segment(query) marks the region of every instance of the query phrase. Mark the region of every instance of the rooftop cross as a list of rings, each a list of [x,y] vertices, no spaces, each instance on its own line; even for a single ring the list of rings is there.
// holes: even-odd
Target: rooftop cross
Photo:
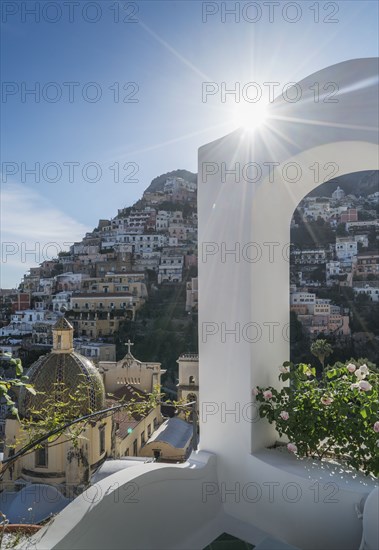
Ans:
[[[128,346],[128,352],[126,353],[130,354],[131,354],[131,353],[130,349],[132,345],[133,345],[135,344],[131,342],[129,338],[128,341],[128,342],[123,345]]]

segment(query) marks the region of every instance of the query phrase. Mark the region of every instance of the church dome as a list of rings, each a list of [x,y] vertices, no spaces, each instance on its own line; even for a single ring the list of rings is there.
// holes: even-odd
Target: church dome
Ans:
[[[64,399],[68,399],[69,395],[75,391],[80,385],[86,388],[87,398],[83,400],[81,413],[84,415],[105,408],[105,390],[101,375],[98,370],[89,359],[74,351],[73,344],[73,328],[63,316],[53,328],[53,348],[50,353],[39,358],[27,371],[28,381],[38,394],[34,395],[24,388],[20,389],[19,410],[21,415],[27,416],[31,409],[41,410],[44,406],[45,396],[51,396],[55,394],[57,401],[62,399],[62,394],[59,388],[63,386],[69,390],[64,393]]]

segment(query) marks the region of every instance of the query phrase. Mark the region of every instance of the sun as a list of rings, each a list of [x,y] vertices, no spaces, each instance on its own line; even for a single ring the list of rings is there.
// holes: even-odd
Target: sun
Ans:
[[[238,127],[241,127],[245,130],[251,132],[255,131],[259,128],[261,128],[267,123],[269,116],[268,105],[260,103],[247,103],[239,105],[234,111],[233,114],[233,124]]]

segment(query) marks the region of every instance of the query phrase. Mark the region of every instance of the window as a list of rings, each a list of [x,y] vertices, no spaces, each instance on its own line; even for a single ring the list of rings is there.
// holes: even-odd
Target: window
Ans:
[[[47,467],[48,465],[48,448],[47,444],[42,444],[42,446],[35,451],[35,466],[38,467]]]
[[[62,340],[62,336],[60,335],[58,335],[57,340],[57,348],[60,349],[61,349]]]
[[[129,456],[129,448],[127,448],[125,452],[125,456]]]
[[[151,433],[151,424],[149,424],[147,428],[148,439],[149,437],[150,439]]]
[[[158,425],[158,419],[156,418],[154,418],[153,422],[154,430],[157,429]]]
[[[101,426],[99,429],[99,451],[100,455],[104,453],[105,451],[105,426]]]
[[[189,379],[189,384],[195,384],[195,378],[194,376],[190,376]]]
[[[141,445],[142,447],[145,443],[145,432],[143,431],[141,435]]]
[[[137,456],[137,452],[138,446],[137,439],[135,439],[133,443],[133,456]]]

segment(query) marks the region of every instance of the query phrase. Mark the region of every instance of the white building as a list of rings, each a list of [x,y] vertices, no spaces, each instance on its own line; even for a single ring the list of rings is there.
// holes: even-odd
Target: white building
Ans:
[[[39,286],[38,291],[33,293],[33,295],[37,295],[40,293],[44,295],[51,295],[54,289],[55,282],[54,278],[42,278],[42,276],[39,280]]]
[[[135,254],[132,267],[133,270],[139,271],[147,269],[157,271],[161,260],[161,253],[158,251],[154,252],[146,252]]]
[[[197,189],[197,184],[194,182],[190,182],[179,177],[171,177],[166,180],[163,190],[165,194],[170,194],[174,191],[181,188],[187,189],[188,191],[195,192]]]
[[[84,279],[88,278],[88,274],[80,273],[67,272],[56,276],[55,278],[56,282],[57,290],[64,291],[70,291],[79,290]],[[102,257],[98,254],[94,254],[93,257]],[[88,258],[90,256],[85,255],[84,258]]]
[[[361,295],[363,294],[369,297],[371,301],[375,302],[379,302],[379,281],[366,281],[362,282],[354,282],[354,286],[353,288],[355,295]]]
[[[134,253],[138,253],[153,252],[166,245],[167,241],[167,237],[162,234],[141,234],[137,235],[128,233],[121,233],[123,232],[103,237],[102,243],[102,249],[112,248],[118,244],[126,244],[130,245],[130,251]]]
[[[330,200],[318,200],[314,199],[314,200],[308,202],[304,205],[303,212],[304,217],[312,220],[316,220],[321,217],[324,221],[328,220],[331,214],[330,209]]]
[[[66,308],[67,311],[70,307],[70,298],[72,294],[72,292],[62,291],[53,296],[52,301],[53,311],[57,311],[57,312],[61,311],[62,308]]]
[[[378,204],[379,200],[379,191],[376,191],[375,193],[368,195],[367,200],[368,198],[368,201],[374,204]]]
[[[358,245],[357,241],[353,238],[347,237],[337,237],[335,246],[336,256],[339,261],[344,264],[352,264],[353,258],[357,255],[358,251]]]
[[[169,228],[170,213],[164,210],[159,210],[156,216],[156,231],[165,231]]]
[[[354,238],[358,245],[360,243],[364,248],[368,247],[369,242],[368,239],[368,235],[366,234],[358,234],[354,235]]]
[[[340,262],[338,261],[331,261],[326,263],[326,282],[327,286],[332,286],[332,285],[337,283],[337,279],[340,274]]]
[[[116,361],[116,348],[115,344],[111,344],[102,342],[94,341],[87,341],[80,339],[74,339],[74,347],[75,351],[86,357],[90,358],[96,365],[101,361]]]
[[[94,245],[94,244],[90,245],[82,242],[77,242],[79,243],[74,243],[70,248],[70,250],[71,254],[75,255],[84,254],[95,254],[99,252],[99,246],[98,244]]]
[[[343,189],[338,186],[336,190],[332,193],[332,198],[335,200],[340,200],[344,198],[345,197],[345,193]]]
[[[158,284],[169,282],[178,283],[182,281],[184,259],[183,255],[166,253],[161,255],[161,262],[159,266],[158,277]]]
[[[375,220],[360,221],[354,222],[347,222],[345,226],[347,231],[368,231],[374,229],[378,229],[379,227],[379,220],[377,219]]]
[[[314,305],[316,301],[316,294],[312,293],[302,292],[295,292],[291,294],[290,295],[290,305]]]
[[[291,252],[291,256],[294,260],[294,264],[301,264],[320,265],[325,264],[326,260],[327,254],[325,249],[306,249],[302,250],[294,250]]]

